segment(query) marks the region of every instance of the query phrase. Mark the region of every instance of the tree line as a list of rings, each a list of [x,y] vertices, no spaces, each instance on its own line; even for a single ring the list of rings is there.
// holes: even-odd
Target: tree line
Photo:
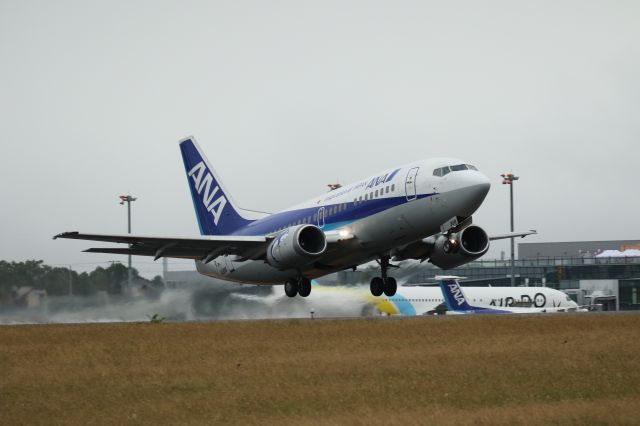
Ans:
[[[91,272],[83,272],[79,273],[68,267],[54,267],[44,264],[42,260],[28,260],[24,262],[14,262],[0,261],[0,303],[12,302],[16,289],[26,286],[41,290],[45,290],[49,296],[72,294],[82,296],[90,296],[99,291],[105,291],[111,294],[121,293],[123,286],[128,280],[128,268],[120,263],[113,263],[106,268],[99,266]],[[162,279],[159,275],[150,280],[141,277],[136,269],[132,268],[132,277],[138,283],[155,287],[164,285]]]

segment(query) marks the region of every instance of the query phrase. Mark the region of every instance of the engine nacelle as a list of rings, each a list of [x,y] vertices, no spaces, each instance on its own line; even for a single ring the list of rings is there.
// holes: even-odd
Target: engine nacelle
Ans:
[[[269,245],[267,249],[267,262],[271,265],[281,270],[293,269],[301,267],[310,263],[323,254],[327,246],[326,238],[324,232],[316,226],[307,224],[308,225],[300,225],[289,228],[275,238]]]
[[[452,235],[448,238],[443,235],[439,236],[436,240],[430,254],[430,262],[435,265],[443,269],[449,269],[457,267],[479,258],[487,252],[490,246],[488,234],[479,226],[472,225]]]

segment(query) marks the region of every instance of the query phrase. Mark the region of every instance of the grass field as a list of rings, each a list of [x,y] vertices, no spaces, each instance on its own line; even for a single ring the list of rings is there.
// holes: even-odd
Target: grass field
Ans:
[[[403,423],[426,424],[640,424],[640,315],[575,315],[561,315],[345,320],[309,320],[201,323],[46,325],[0,327],[0,425],[27,424],[374,424]]]

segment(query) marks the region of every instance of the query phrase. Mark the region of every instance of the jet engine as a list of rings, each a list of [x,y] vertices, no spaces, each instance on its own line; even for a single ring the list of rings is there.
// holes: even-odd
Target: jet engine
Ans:
[[[436,238],[432,249],[430,253],[430,262],[436,266],[443,269],[451,269],[467,263],[480,257],[488,251],[490,245],[487,233],[480,226],[471,225],[456,233],[448,236],[442,235]]]
[[[324,232],[315,225],[300,225],[289,228],[277,236],[269,245],[267,249],[267,262],[271,265],[281,270],[293,269],[301,267],[310,263],[323,254],[327,246],[326,238]]]

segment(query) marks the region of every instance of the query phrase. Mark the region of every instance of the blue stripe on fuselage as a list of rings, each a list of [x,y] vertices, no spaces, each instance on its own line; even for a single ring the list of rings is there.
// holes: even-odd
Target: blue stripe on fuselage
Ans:
[[[277,213],[255,221],[230,235],[266,235],[272,233],[281,228],[286,228],[297,224],[306,219],[312,219],[309,223],[317,225],[317,215],[322,207],[325,211],[325,216],[323,230],[332,230],[356,221],[415,200],[407,201],[406,196],[375,199],[356,203],[352,202],[330,204],[314,207]],[[436,194],[419,194],[416,199],[423,199]],[[332,210],[338,210],[338,205],[347,207],[331,215]],[[316,221],[312,220],[316,214]]]
[[[388,298],[390,302],[393,302],[397,309],[399,314],[409,316],[415,316],[416,312],[415,308],[412,304],[407,298],[402,295],[397,293],[397,294],[393,296]]]

